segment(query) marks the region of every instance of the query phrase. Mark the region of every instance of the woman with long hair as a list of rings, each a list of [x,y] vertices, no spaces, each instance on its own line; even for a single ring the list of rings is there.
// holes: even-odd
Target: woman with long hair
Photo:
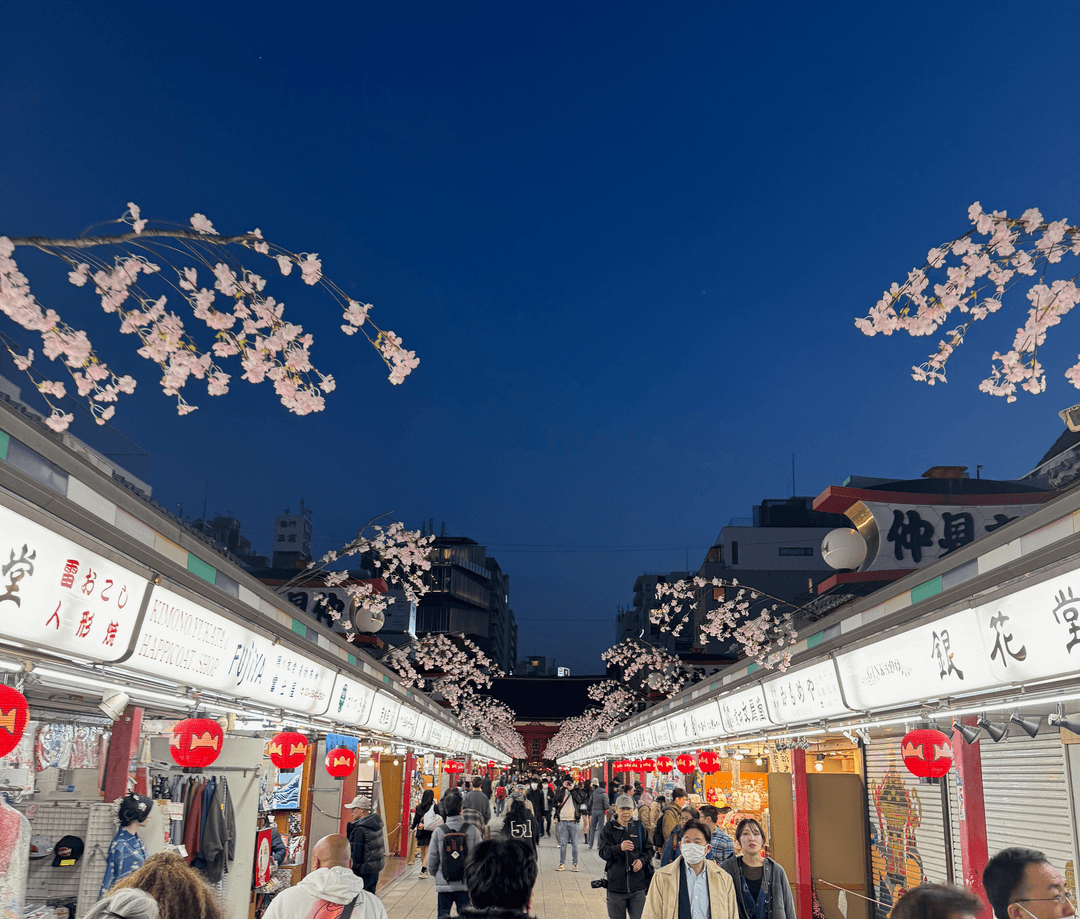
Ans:
[[[164,852],[150,856],[140,868],[115,884],[110,892],[128,888],[145,891],[157,902],[160,919],[226,919],[227,913],[214,891],[196,870],[190,867],[181,856],[175,853]]]
[[[740,919],[797,919],[790,887],[784,869],[772,859],[764,855],[765,843],[764,834],[758,821],[752,818],[745,818],[737,824],[735,840],[741,848],[741,855],[733,856],[721,863],[721,867],[729,873],[733,879]]]
[[[411,827],[415,832],[418,855],[421,865],[420,877],[425,878],[429,877],[426,865],[428,848],[433,831],[424,829],[424,818],[431,809],[435,807],[434,800],[434,793],[432,789],[425,789],[420,801],[415,809]]]
[[[523,798],[516,797],[511,800],[503,821],[502,835],[531,843],[534,855],[538,855],[538,850],[540,831],[539,823],[530,811],[528,804]]]

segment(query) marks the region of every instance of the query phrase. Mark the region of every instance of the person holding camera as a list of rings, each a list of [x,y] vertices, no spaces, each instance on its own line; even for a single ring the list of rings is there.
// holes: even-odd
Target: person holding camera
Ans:
[[[607,823],[601,832],[598,853],[605,862],[605,879],[593,882],[593,886],[607,886],[607,910],[609,919],[641,919],[652,874],[653,847],[649,835],[635,815],[637,810],[631,796],[622,794],[615,801],[615,818]]]

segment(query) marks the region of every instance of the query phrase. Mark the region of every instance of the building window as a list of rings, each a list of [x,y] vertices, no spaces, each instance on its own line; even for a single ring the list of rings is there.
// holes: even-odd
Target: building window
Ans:
[[[735,565],[739,564],[739,544],[737,540],[733,540],[731,543],[731,563]]]
[[[779,547],[779,556],[813,556],[814,552],[813,548],[807,547]]]

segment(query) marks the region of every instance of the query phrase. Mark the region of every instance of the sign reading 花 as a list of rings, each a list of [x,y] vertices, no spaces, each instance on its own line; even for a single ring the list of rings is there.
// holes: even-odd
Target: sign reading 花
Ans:
[[[126,653],[149,580],[62,537],[5,507],[0,507],[0,636],[101,662],[117,661]]]

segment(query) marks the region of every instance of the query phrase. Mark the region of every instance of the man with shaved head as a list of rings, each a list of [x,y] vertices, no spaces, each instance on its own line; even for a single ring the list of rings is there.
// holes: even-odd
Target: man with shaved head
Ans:
[[[273,899],[264,915],[264,919],[387,919],[387,913],[381,901],[372,893],[365,891],[363,880],[351,871],[351,848],[348,840],[344,835],[333,834],[318,841],[312,850],[312,870],[296,886],[284,890]]]

